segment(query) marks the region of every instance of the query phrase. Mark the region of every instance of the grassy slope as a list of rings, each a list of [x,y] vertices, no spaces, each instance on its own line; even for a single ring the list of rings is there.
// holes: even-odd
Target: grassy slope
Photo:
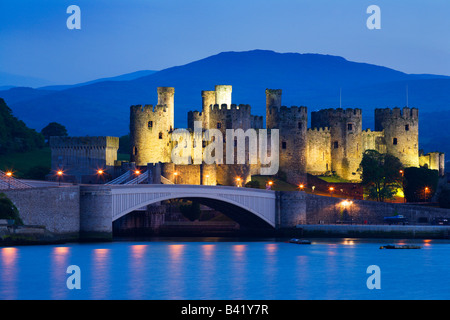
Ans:
[[[20,178],[24,176],[30,168],[37,166],[44,166],[50,168],[51,164],[51,151],[49,147],[45,147],[45,148],[23,153],[13,153],[4,155],[0,155],[0,170],[5,171],[9,170],[13,171],[15,177]]]

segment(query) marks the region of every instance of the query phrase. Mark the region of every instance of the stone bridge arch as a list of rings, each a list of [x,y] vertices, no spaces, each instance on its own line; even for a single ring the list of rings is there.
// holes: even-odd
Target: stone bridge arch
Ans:
[[[98,232],[102,230],[106,233],[111,232],[112,222],[132,211],[150,204],[171,199],[178,199],[197,200],[201,203],[220,211],[239,223],[256,227],[276,228],[276,195],[274,191],[220,186],[186,185],[98,185],[96,186],[82,186],[80,192],[80,232],[89,233],[93,231]]]

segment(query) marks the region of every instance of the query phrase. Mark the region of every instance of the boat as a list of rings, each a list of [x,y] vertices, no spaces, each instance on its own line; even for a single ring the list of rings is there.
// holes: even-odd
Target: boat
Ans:
[[[290,239],[288,242],[290,243],[301,244],[311,244],[311,241],[310,240],[300,239],[292,238],[294,239]]]
[[[381,246],[380,249],[421,249],[421,246],[413,245],[404,244],[406,245],[399,245],[391,244],[389,245]]]

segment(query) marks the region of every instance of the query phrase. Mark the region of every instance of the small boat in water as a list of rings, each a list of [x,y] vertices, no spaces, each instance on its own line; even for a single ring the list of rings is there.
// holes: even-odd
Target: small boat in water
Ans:
[[[292,240],[291,238],[288,242],[290,243],[301,244],[311,244],[311,241],[310,240],[298,239],[294,238]]]
[[[404,244],[406,245],[399,245],[391,244],[389,245],[381,246],[380,249],[419,249],[422,247],[420,246],[414,245],[410,245]]]

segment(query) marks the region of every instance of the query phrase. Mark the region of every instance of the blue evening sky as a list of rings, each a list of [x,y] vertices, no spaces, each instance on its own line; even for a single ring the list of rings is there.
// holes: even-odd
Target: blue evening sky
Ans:
[[[224,51],[243,51],[255,49],[264,49],[282,52],[317,53],[338,55],[350,60],[381,65],[409,73],[429,73],[450,75],[450,0],[327,0],[97,0],[0,0],[0,72],[43,78],[59,84],[69,84],[141,70],[157,70],[194,61]],[[374,4],[381,8],[381,30],[370,30],[366,28],[367,7]],[[69,30],[66,26],[67,15],[66,10],[69,5],[78,5],[81,9],[81,30]]]

